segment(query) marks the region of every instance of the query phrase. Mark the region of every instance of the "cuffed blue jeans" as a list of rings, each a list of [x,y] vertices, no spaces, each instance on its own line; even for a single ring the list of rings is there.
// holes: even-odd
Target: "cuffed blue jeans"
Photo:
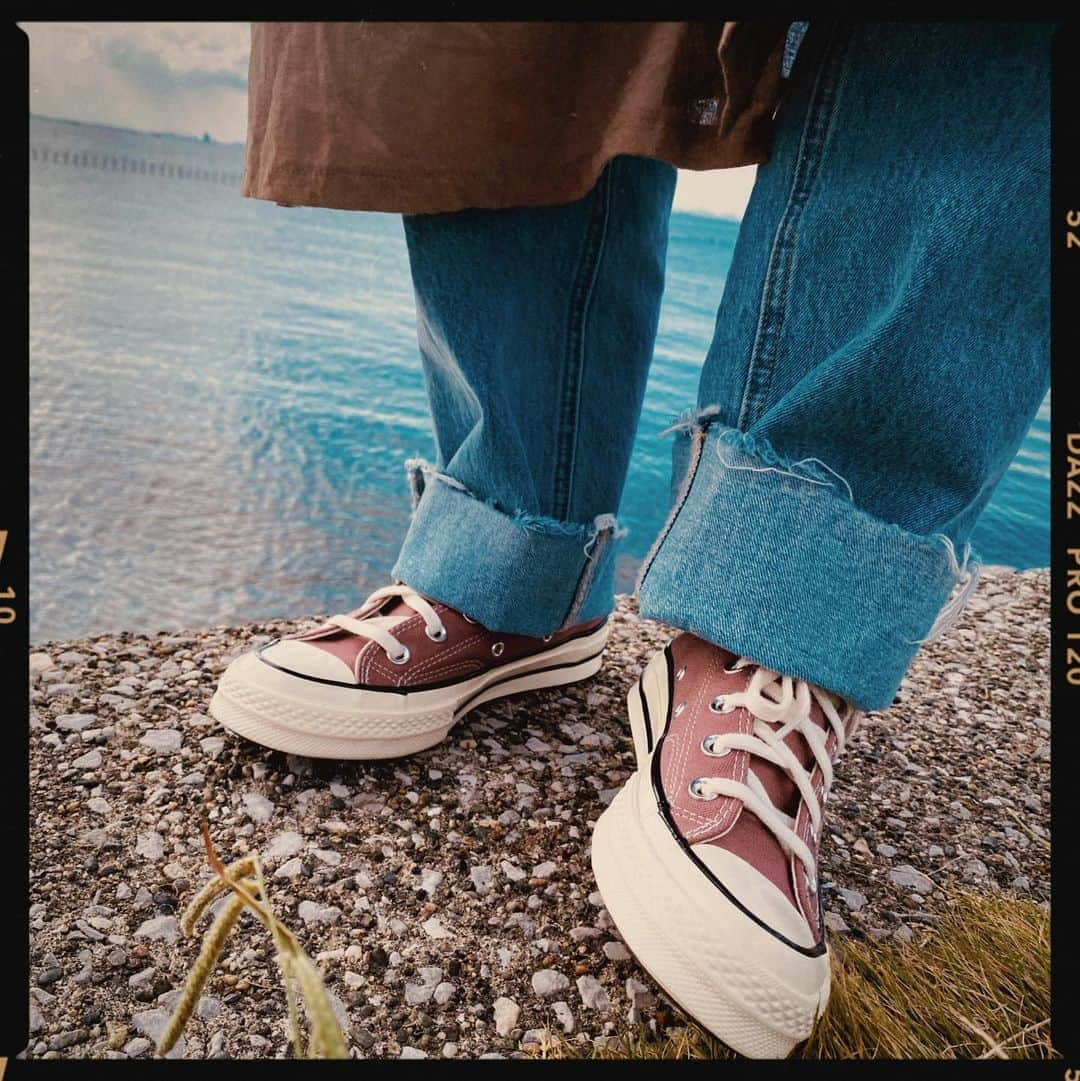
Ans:
[[[676,423],[671,512],[639,575],[640,611],[784,673],[812,681],[868,709],[889,705],[915,652],[971,573],[971,527],[1017,450],[1049,384],[1049,26],[1035,23],[812,24],[799,49],[776,120],[773,158],[761,167],[742,223],[696,401]],[[501,631],[539,636],[611,611],[620,500],[657,329],[675,169],[659,161],[620,156],[610,163],[586,198],[561,206],[406,217],[405,229],[416,296],[420,345],[436,433],[437,461],[407,463],[414,494],[414,515],[393,573],[407,584]]]

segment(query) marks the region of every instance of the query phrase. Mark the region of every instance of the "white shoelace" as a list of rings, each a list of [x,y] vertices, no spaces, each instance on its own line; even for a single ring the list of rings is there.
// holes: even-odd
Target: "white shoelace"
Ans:
[[[385,651],[391,663],[404,664],[410,659],[409,649],[389,629],[407,617],[368,617],[360,619],[344,614],[330,616],[327,622],[358,636],[374,641]],[[428,600],[414,590],[402,584],[395,584],[375,590],[366,600],[365,604],[394,597],[400,598],[406,605],[423,618],[428,637],[436,642],[445,640],[447,633],[445,626]]]
[[[815,699],[836,736],[835,756],[839,757],[849,730],[846,721],[856,719],[852,709],[842,719],[830,694],[811,684],[758,666],[744,691],[719,695],[709,706],[716,712],[728,712],[744,706],[754,718],[753,728],[748,735],[734,732],[709,736],[702,742],[707,755],[722,756],[737,748],[777,765],[792,779],[808,808],[815,843],[820,837],[823,810],[811,783],[810,774],[783,739],[788,733],[797,732],[805,739],[823,776],[823,797],[827,797],[833,778],[833,765],[826,747],[827,735],[811,718],[811,703]],[[816,861],[811,849],[794,830],[796,819],[776,808],[755,771],[749,768],[746,783],[719,777],[700,777],[692,783],[691,794],[704,800],[726,795],[740,800],[773,834],[781,847],[804,863],[811,891],[816,891]],[[741,657],[734,668],[741,668],[754,663]]]

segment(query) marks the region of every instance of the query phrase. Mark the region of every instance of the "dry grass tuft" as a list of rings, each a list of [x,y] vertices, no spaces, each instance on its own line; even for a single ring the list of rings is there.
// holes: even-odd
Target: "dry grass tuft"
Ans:
[[[233,894],[222,907],[204,936],[202,948],[189,974],[181,998],[157,1047],[158,1054],[166,1055],[181,1035],[222,952],[227,938],[244,910],[250,911],[270,932],[276,949],[278,966],[284,986],[291,1037],[296,1058],[304,1057],[294,983],[298,986],[310,1025],[306,1058],[348,1058],[348,1051],[320,974],[293,934],[275,918],[267,894],[260,861],[256,855],[247,856],[226,867],[217,856],[204,821],[202,831],[208,861],[216,876],[193,898],[182,916],[181,927],[187,937],[194,935],[196,924],[216,898],[229,891]]]
[[[863,1058],[924,1059],[1018,1058],[1041,1059],[1058,1057],[1050,1038],[1050,985],[1049,914],[1034,902],[1001,896],[962,893],[938,913],[938,922],[913,944],[883,944],[847,939],[833,940],[833,984],[829,1007],[808,1040],[795,1050],[793,1057],[816,1059]],[[663,1059],[705,1059],[737,1057],[729,1049],[692,1024],[658,1039],[639,1027],[622,1034],[620,1046],[582,1049],[555,1035],[537,1056],[546,1058]]]

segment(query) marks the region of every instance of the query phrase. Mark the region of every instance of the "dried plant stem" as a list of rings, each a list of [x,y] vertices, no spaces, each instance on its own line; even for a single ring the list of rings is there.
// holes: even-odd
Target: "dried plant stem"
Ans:
[[[227,891],[233,894],[222,908],[204,937],[203,946],[186,982],[184,991],[158,1047],[158,1052],[163,1055],[174,1046],[190,1017],[208,978],[221,954],[225,941],[245,908],[271,932],[287,1000],[290,1034],[295,1054],[299,1057],[303,1054],[297,1002],[291,980],[296,979],[311,1028],[307,1051],[308,1057],[348,1058],[348,1050],[320,974],[291,931],[278,921],[271,910],[260,861],[256,855],[246,856],[226,867],[217,856],[204,821],[202,833],[208,861],[216,877],[200,891],[185,910],[181,923],[184,934],[192,935],[199,918],[216,898]]]
[[[209,862],[215,871],[237,895],[243,897],[249,909],[271,932],[280,955],[286,957],[300,987],[311,1025],[311,1035],[308,1048],[308,1057],[348,1058],[348,1054],[340,1028],[331,1006],[319,973],[292,933],[274,917],[269,908],[258,902],[245,887],[229,878],[227,872],[213,848],[208,829],[204,822],[203,835]]]
[[[181,917],[180,926],[186,936],[193,936],[195,924],[206,909],[217,897],[229,889],[227,880],[239,880],[255,874],[255,858],[249,855],[238,860],[224,869],[224,878],[217,876],[209,881],[189,904]]]
[[[276,958],[281,974],[286,996],[290,1037],[293,1045],[295,1057],[299,1058],[303,1056],[303,1050],[296,999],[292,984],[293,968],[284,939],[280,932],[281,926],[273,915],[264,881],[261,863],[256,863],[256,871],[259,893],[265,902],[272,921],[271,927],[276,949]]]
[[[157,1051],[159,1055],[165,1055],[172,1049],[189,1019],[224,946],[225,941],[244,908],[244,900],[232,896],[222,908],[204,938],[202,948],[189,974],[182,996],[175,1009],[168,1026],[159,1041]]]

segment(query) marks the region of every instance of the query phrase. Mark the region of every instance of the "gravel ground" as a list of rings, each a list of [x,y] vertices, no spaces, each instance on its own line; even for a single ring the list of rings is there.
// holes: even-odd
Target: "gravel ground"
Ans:
[[[275,909],[322,967],[354,1056],[381,1057],[521,1055],[546,1026],[576,1041],[605,1040],[638,1019],[655,1029],[683,1023],[629,956],[594,890],[587,852],[592,824],[634,767],[622,701],[643,663],[671,632],[637,618],[632,600],[621,598],[603,672],[583,685],[491,703],[470,715],[442,746],[411,759],[377,764],[324,763],[263,750],[221,730],[205,712],[217,678],[233,656],[300,625],[289,620],[154,636],[128,633],[37,645],[31,655],[31,1039],[25,1057],[149,1057],[198,948],[178,933],[177,914],[209,875],[198,831],[206,815],[219,853],[228,861],[254,848],[264,854]],[[824,842],[822,883],[832,935],[910,938],[922,934],[947,893],[956,888],[1009,891],[1049,903],[1049,777],[1048,572],[989,569],[961,619],[944,638],[923,648],[891,710],[868,716],[840,765]],[[265,934],[245,916],[175,1055],[186,1057],[280,1057],[288,1053],[284,1001]]]

